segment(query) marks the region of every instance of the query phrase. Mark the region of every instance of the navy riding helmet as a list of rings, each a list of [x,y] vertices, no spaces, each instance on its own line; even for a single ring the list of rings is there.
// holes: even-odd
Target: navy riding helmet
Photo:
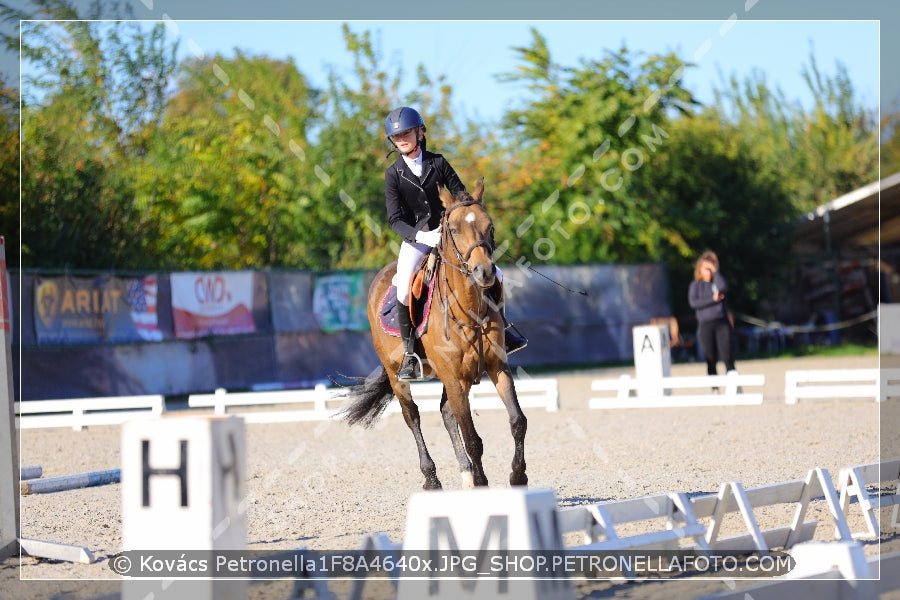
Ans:
[[[389,140],[392,135],[417,127],[421,127],[425,131],[425,123],[419,112],[412,108],[408,107],[399,107],[391,111],[388,115],[385,121],[385,134]]]

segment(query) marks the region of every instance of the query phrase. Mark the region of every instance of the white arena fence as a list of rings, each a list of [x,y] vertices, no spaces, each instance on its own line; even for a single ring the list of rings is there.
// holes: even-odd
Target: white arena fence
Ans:
[[[807,370],[789,370],[785,372],[785,389],[784,394],[786,403],[795,404],[802,399],[842,399],[863,398],[878,401],[882,399],[879,389],[882,375],[877,369],[829,369]]]
[[[882,508],[891,508],[891,519],[889,524],[892,529],[900,529],[900,520],[897,515],[900,510],[900,459],[843,468],[839,474],[840,494],[840,508],[847,515],[852,509],[851,504],[854,499],[864,517],[867,530],[853,533],[854,538],[860,537],[877,539],[880,534],[879,513]]]
[[[15,402],[16,422],[17,427],[23,429],[47,427],[69,427],[77,431],[91,425],[119,425],[127,420],[158,417],[165,412],[165,404],[163,395],[134,396],[48,400],[33,400],[21,402]]]
[[[588,407],[593,409],[757,405],[763,402],[764,374],[732,374],[722,375],[679,376],[638,379],[626,374],[613,379],[594,379],[591,383],[591,392],[601,392],[588,400]],[[189,408],[212,409],[215,415],[235,414],[243,417],[249,423],[267,423],[335,419],[343,400],[339,390],[319,385],[312,389],[231,392],[221,389],[211,394],[193,394],[188,397]],[[17,426],[21,428],[50,427],[72,427],[75,431],[91,425],[117,425],[131,419],[158,417],[166,411],[165,400],[161,395],[132,396],[25,401],[15,403]],[[802,399],[872,399],[878,401],[900,399],[900,369],[850,369],[846,370],[823,370],[785,371],[784,399],[791,405]],[[520,407],[557,411],[560,406],[558,381],[554,378],[522,378],[515,382]],[[411,389],[420,411],[438,411],[442,387],[439,381],[411,383]],[[490,380],[471,387],[470,404],[473,409],[498,409],[504,406]],[[399,404],[393,403],[387,409],[388,414],[400,412]]]
[[[703,406],[746,405],[762,404],[763,400],[763,393],[747,390],[765,385],[765,376],[761,374],[743,374],[732,373],[725,375],[675,376],[637,379],[625,374],[616,379],[596,379],[591,382],[591,391],[610,392],[614,393],[590,398],[588,407],[597,409],[622,408],[684,407]],[[683,393],[672,393],[676,390]]]
[[[321,384],[312,390],[283,390],[268,392],[252,392],[228,393],[223,390],[214,394],[190,395],[188,402],[191,408],[214,408],[214,413],[219,415],[230,414],[240,415],[249,423],[264,423],[309,420],[325,420],[334,418],[339,411],[343,398]],[[538,379],[521,379],[514,381],[521,408],[542,408],[548,411],[559,410],[558,381],[554,378]],[[443,387],[440,382],[418,382],[410,384],[411,392],[421,412],[438,411]],[[491,381],[483,381],[470,389],[470,406],[474,409],[499,409],[504,407]],[[237,412],[231,409],[264,405],[271,406],[304,405],[300,410],[275,410],[263,412]],[[400,412],[399,403],[392,403],[387,410],[390,414]]]

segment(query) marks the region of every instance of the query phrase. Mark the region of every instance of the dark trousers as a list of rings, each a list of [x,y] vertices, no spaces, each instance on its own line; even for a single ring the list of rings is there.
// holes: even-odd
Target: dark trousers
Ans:
[[[701,347],[705,355],[707,364],[707,371],[709,375],[715,375],[717,362],[721,360],[726,365],[726,371],[735,369],[733,346],[733,329],[730,322],[725,318],[712,321],[702,321],[698,323],[697,336]]]

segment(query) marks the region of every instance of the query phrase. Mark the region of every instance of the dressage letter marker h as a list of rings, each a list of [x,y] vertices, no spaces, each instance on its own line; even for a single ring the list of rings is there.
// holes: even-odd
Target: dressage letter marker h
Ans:
[[[150,466],[149,455],[149,440],[145,439],[142,442],[142,507],[150,507],[150,476],[168,475],[177,476],[180,480],[180,491],[181,493],[180,506],[184,507],[188,506],[187,473],[187,452],[188,444],[187,440],[180,440],[180,467],[172,469],[155,469]]]
[[[126,422],[122,429],[122,489],[123,549],[127,551],[246,550],[246,449],[244,420],[235,416],[164,416],[156,419],[143,419]],[[152,579],[126,578],[122,590],[122,600],[140,600],[151,594],[157,600],[190,597],[194,600],[247,599],[247,581],[237,579],[177,580],[171,583]],[[165,580],[165,572],[158,575]]]
[[[543,571],[541,577],[523,577],[523,572],[515,572],[517,560],[532,551],[563,551],[562,536],[556,510],[556,499],[552,490],[531,490],[516,487],[507,489],[480,489],[442,492],[430,491],[415,494],[410,498],[403,550],[411,566],[417,558],[431,563],[425,572],[400,572],[397,600],[420,600],[424,598],[468,599],[481,598],[485,599],[508,598],[512,600],[573,600],[574,594],[568,575],[560,569]]]

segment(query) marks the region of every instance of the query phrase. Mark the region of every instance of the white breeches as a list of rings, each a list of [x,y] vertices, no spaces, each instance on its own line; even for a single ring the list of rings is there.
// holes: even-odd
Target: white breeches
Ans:
[[[397,288],[397,301],[404,306],[408,306],[409,287],[410,281],[416,269],[420,264],[425,255],[432,249],[429,246],[417,243],[411,244],[405,241],[401,243],[398,259],[397,271],[393,281]]]

